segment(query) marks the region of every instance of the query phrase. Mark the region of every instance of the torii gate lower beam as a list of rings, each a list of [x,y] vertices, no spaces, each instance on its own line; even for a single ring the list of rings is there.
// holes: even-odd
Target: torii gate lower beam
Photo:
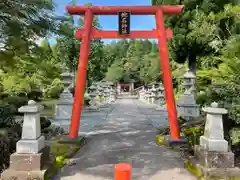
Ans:
[[[166,29],[164,25],[164,14],[180,14],[184,7],[182,6],[67,6],[66,8],[70,14],[77,15],[84,15],[84,25],[83,29],[79,29],[76,34],[77,38],[82,38],[81,45],[80,54],[78,68],[77,80],[76,84],[73,108],[72,113],[72,118],[70,126],[69,138],[73,139],[77,138],[79,129],[81,113],[83,107],[85,83],[87,66],[88,62],[88,56],[90,48],[90,40],[94,38],[158,38],[158,44],[160,57],[160,61],[163,75],[163,83],[165,91],[170,129],[171,137],[175,140],[179,140],[180,136],[176,107],[172,83],[172,76],[170,66],[167,43],[167,39],[172,37],[172,32],[170,29]],[[97,30],[92,27],[93,15],[115,15],[121,11],[130,11],[132,15],[155,15],[156,23],[156,30],[154,29],[150,31],[132,31],[129,36],[124,36],[118,35],[117,31],[105,31]]]

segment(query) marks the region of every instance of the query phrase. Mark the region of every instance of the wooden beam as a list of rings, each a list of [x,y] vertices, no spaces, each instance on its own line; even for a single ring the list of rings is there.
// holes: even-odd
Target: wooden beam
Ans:
[[[66,6],[67,12],[73,15],[84,15],[86,11],[91,10],[94,15],[116,15],[121,11],[130,11],[132,15],[155,15],[157,11],[161,11],[165,14],[173,14],[177,15],[181,13],[183,11],[184,7],[185,6],[179,5],[164,5],[160,6]]]
[[[132,31],[131,30],[130,35],[119,35],[117,31],[114,31],[98,30],[94,28],[92,28],[91,37],[91,39],[156,39],[157,37],[157,33],[156,29],[149,30],[143,31]],[[78,29],[76,32],[76,38],[81,39],[84,31],[84,29]],[[167,39],[172,38],[172,30],[169,28],[168,27],[165,31]]]

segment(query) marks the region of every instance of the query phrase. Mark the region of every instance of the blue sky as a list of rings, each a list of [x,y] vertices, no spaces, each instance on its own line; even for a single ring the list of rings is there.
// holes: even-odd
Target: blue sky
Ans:
[[[76,5],[83,5],[86,3],[92,3],[93,5],[110,6],[136,6],[151,5],[151,0],[78,0]],[[155,28],[155,21],[153,16],[148,16],[144,15],[146,16],[131,16],[131,30],[149,30]],[[118,26],[118,21],[117,16],[99,16],[99,20],[103,30],[117,30]],[[62,16],[65,12],[66,14],[65,6],[71,1],[69,0],[54,0],[55,3],[57,7],[56,8],[56,13]],[[105,44],[112,40],[104,40]],[[52,43],[54,43],[54,39],[51,39]]]

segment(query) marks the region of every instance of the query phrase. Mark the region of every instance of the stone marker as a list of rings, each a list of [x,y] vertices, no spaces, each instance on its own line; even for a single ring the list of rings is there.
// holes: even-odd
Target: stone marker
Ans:
[[[219,108],[218,105],[218,103],[214,102],[211,105],[211,107],[207,107],[203,108],[203,111],[207,113],[206,120],[204,135],[200,137],[200,146],[209,151],[226,152],[228,152],[228,143],[224,138],[223,124],[222,117],[223,114],[227,114],[227,110],[223,108]]]
[[[211,104],[211,107],[207,107],[203,108],[203,111],[207,113],[205,127],[204,135],[200,137],[200,145],[195,146],[195,156],[204,167],[209,168],[233,168],[234,166],[234,155],[231,151],[230,153],[228,146],[228,142],[224,139],[223,122],[222,117],[223,114],[227,114],[227,110],[223,108],[218,108],[218,103],[215,102]]]
[[[32,100],[30,100],[27,106],[24,106],[19,108],[19,112],[24,113],[24,117],[22,135],[21,140],[18,141],[16,147],[16,152],[19,153],[37,153],[44,147],[44,143],[45,139],[44,136],[41,136],[40,116],[40,113],[44,107],[36,105],[36,102]]]
[[[4,171],[1,175],[1,180],[10,180],[14,179],[18,180],[37,179],[43,180],[47,169],[44,165],[49,158],[49,147],[45,145],[45,140],[44,136],[41,136],[40,117],[40,113],[43,109],[43,107],[36,104],[36,101],[30,100],[26,106],[19,108],[19,112],[24,112],[24,119],[21,140],[17,141],[16,149],[16,153],[13,153],[10,157],[10,165],[8,169]]]

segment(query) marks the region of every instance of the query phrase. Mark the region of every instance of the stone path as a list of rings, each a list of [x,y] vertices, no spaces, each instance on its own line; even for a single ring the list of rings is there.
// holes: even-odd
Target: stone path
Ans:
[[[167,109],[156,110],[157,107],[158,109],[158,106],[154,104],[150,104],[146,103],[143,102],[138,100],[139,101],[135,101],[135,103],[137,106],[140,112],[141,113],[145,115],[148,120],[152,123],[153,127],[157,128],[161,127],[165,127],[169,125],[168,120],[168,116]]]
[[[88,143],[76,154],[71,163],[63,168],[59,174],[53,179],[70,180],[113,180],[114,176],[113,175],[114,165],[120,162],[128,162],[132,164],[133,169],[132,173],[133,177],[132,180],[194,180],[196,179],[183,168],[183,162],[180,157],[179,153],[170,150],[164,147],[157,146],[155,142],[156,130],[152,125],[151,121],[142,113],[145,107],[140,104],[138,100],[130,99],[119,99],[114,110],[110,113],[105,121],[94,127],[88,135]],[[162,123],[166,124],[164,118]],[[158,119],[161,122],[160,116]]]
[[[101,108],[101,110],[100,111],[96,111],[86,112],[88,111],[83,112],[81,116],[81,120],[80,124],[81,124],[79,132],[80,135],[86,135],[97,125],[103,122],[106,118],[109,113],[113,110],[114,106],[114,104],[112,104],[107,107]],[[69,130],[70,121],[68,120],[53,120],[52,123],[53,124],[61,127],[68,132]]]

